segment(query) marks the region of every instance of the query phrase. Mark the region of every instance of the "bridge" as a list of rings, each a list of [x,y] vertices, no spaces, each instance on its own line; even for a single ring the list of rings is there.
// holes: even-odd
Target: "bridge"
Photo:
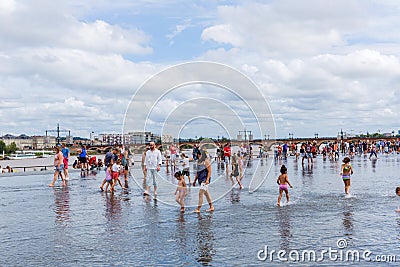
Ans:
[[[239,146],[243,144],[250,144],[256,146],[262,145],[269,150],[275,145],[286,143],[290,145],[311,142],[311,143],[316,142],[318,148],[321,144],[325,144],[330,142],[341,141],[336,138],[338,137],[319,137],[317,138],[284,138],[265,140],[260,139],[251,141],[239,141],[235,140],[229,141],[232,147]],[[186,141],[180,142],[174,142],[179,148],[179,150],[188,149],[192,149],[195,144],[211,149],[216,148],[218,144],[225,145],[227,141],[222,141],[207,139],[199,142],[190,142]],[[352,142],[365,141],[370,144],[375,141],[382,140],[389,140],[395,143],[396,137],[348,137],[347,139],[343,139],[343,142]],[[100,146],[96,145],[97,146],[87,146],[89,152],[93,152],[103,154],[108,150],[110,150],[114,147],[111,145],[104,145]],[[132,151],[137,154],[137,153],[141,153],[146,149],[146,144],[133,144],[126,146]],[[160,144],[156,144],[156,147],[161,150],[167,149],[172,143],[162,143]]]

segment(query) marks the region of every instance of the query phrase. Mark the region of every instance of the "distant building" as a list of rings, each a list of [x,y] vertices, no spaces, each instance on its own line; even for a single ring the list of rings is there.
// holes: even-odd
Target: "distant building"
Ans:
[[[32,149],[39,149],[50,148],[55,147],[57,143],[56,138],[55,136],[33,136],[31,137],[32,141]]]
[[[21,150],[28,149],[38,149],[51,148],[55,146],[56,144],[56,137],[52,136],[32,136],[30,137],[26,135],[15,136],[8,134],[0,138],[6,145],[9,145],[14,142],[16,144],[17,148]]]
[[[161,139],[162,143],[170,143],[174,142],[174,140],[173,136],[168,134],[164,134]]]
[[[70,135],[66,137],[65,142],[67,145],[73,145],[74,143],[74,141],[73,136]]]
[[[100,134],[99,137],[99,141],[100,139],[102,143],[106,145],[115,145],[122,144],[122,135],[120,134]]]
[[[144,144],[152,141],[155,142],[160,142],[160,137],[150,132],[130,132],[126,134],[101,134],[99,135],[99,139],[103,144],[108,145],[116,145],[123,144],[127,145],[140,144]]]

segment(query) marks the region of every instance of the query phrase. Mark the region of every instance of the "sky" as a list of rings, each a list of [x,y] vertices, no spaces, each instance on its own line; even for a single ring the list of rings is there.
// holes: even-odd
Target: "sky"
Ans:
[[[399,111],[400,99],[400,0],[336,0],[332,1],[304,0],[235,1],[113,0],[62,1],[56,0],[0,0],[0,123],[0,135],[11,134],[44,135],[46,130],[56,129],[58,122],[61,129],[70,130],[73,136],[89,137],[92,131],[94,136],[104,133],[120,133],[126,129],[125,122],[130,121],[129,129],[160,131],[164,134],[177,133],[183,138],[199,136],[226,136],[235,138],[240,129],[252,131],[255,135],[289,137],[289,132],[295,137],[334,136],[341,130],[352,134],[400,131]],[[202,83],[176,84],[176,91],[167,86],[140,90],[146,83],[164,71],[186,63],[199,61],[221,64],[247,77],[256,86],[245,96],[231,93],[243,84],[230,83],[231,89]],[[260,132],[254,122],[266,114],[274,119]],[[138,114],[148,118],[146,126],[126,119]],[[180,80],[174,75],[166,83],[172,85]],[[254,115],[253,108],[260,110]],[[237,78],[224,76],[228,80]]]

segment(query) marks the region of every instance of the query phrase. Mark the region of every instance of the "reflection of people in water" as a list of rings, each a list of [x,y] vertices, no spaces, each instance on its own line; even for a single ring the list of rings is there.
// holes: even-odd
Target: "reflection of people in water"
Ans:
[[[114,193],[109,194],[107,193],[105,194],[106,200],[106,209],[105,216],[107,220],[110,224],[112,226],[117,226],[115,227],[119,226],[115,224],[115,219],[120,218],[121,213],[122,209],[121,206],[120,199],[116,198]]]
[[[60,223],[69,221],[70,206],[69,201],[69,188],[67,187],[63,187],[59,188],[55,188],[54,191],[54,204],[55,206],[54,211],[56,214],[56,223]]]
[[[215,239],[213,230],[212,221],[212,216],[203,216],[199,214],[198,217],[198,223],[196,235],[196,242],[198,247],[197,250],[198,257],[196,260],[204,265],[208,265],[212,260],[213,255],[215,254],[214,245],[214,239]]]
[[[350,211],[347,211],[343,212],[343,225],[346,231],[350,232],[345,234],[347,235],[351,235],[353,230],[353,213]]]
[[[190,255],[193,253],[192,249],[193,249],[192,245],[194,241],[193,239],[194,237],[193,236],[189,234],[188,228],[188,224],[186,223],[184,213],[178,213],[178,216],[176,220],[176,237],[178,242],[177,243],[179,247],[180,252],[184,255]]]
[[[290,249],[290,244],[292,236],[291,229],[292,229],[291,224],[291,210],[287,209],[278,209],[277,218],[276,220],[279,222],[279,231],[281,240],[280,244],[280,248],[283,250],[289,251]]]
[[[236,190],[232,189],[231,191],[230,198],[232,204],[235,204],[240,202],[240,194],[241,190]]]

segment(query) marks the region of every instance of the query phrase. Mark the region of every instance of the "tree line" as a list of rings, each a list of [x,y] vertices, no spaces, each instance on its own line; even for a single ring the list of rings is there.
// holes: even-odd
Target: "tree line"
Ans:
[[[15,153],[18,149],[18,148],[15,143],[16,142],[13,142],[8,145],[6,145],[4,141],[0,140],[0,151],[1,155],[4,151],[5,154],[10,154]]]

